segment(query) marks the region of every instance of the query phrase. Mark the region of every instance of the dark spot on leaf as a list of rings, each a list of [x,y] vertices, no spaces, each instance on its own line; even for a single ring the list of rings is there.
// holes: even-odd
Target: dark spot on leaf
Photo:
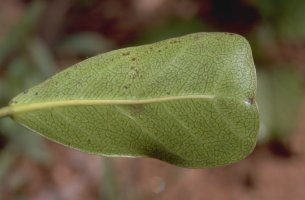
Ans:
[[[130,59],[133,61],[134,61],[137,59],[135,58]]]
[[[134,67],[133,69],[132,67],[132,70],[129,75],[130,77],[130,78],[134,79],[138,77],[139,75],[139,70],[138,69]]]
[[[174,40],[169,42],[171,43],[169,44],[175,44],[181,42],[178,40]]]
[[[158,50],[158,52],[161,52],[161,50]]]
[[[132,70],[136,68],[133,66],[130,67],[131,71]]]
[[[255,104],[256,100],[255,102],[255,98],[251,97],[253,98],[248,98],[247,100],[247,104],[248,103],[251,105]]]
[[[143,105],[132,105],[130,111],[130,115],[136,117],[140,116],[144,113],[144,109],[145,110]]]
[[[167,149],[166,149],[162,146],[157,146],[150,148],[148,150],[148,148],[144,150],[146,155],[149,155],[147,156],[155,158],[157,159],[166,161],[169,160],[174,160],[178,162],[183,162],[183,159],[180,157],[171,152]]]
[[[35,92],[35,95],[38,95],[38,92]]]
[[[121,55],[125,56],[130,55],[130,52],[125,52]]]
[[[123,87],[124,89],[128,89],[130,87],[128,85],[124,85]]]
[[[22,93],[25,94],[29,93],[28,92],[28,90],[26,90]]]

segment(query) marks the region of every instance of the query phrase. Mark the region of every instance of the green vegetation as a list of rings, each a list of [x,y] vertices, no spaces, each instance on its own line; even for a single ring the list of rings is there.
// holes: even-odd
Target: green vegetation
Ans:
[[[99,55],[77,64],[53,77],[39,85],[19,95],[12,100],[9,106],[0,110],[0,116],[8,115],[21,124],[51,139],[66,145],[91,153],[113,156],[147,156],[160,159],[176,165],[195,168],[220,166],[241,160],[247,156],[254,148],[259,124],[257,107],[255,102],[256,84],[256,75],[250,47],[247,41],[242,37],[234,34],[222,33],[198,33],[162,41],[154,44],[122,49]]]

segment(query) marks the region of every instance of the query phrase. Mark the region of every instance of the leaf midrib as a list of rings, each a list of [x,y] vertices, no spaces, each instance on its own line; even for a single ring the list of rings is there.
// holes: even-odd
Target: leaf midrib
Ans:
[[[19,105],[11,105],[7,107],[10,111],[10,115],[18,114],[26,112],[34,111],[38,110],[49,109],[60,107],[80,106],[84,106],[107,105],[130,105],[151,104],[164,102],[180,100],[193,99],[211,100],[215,98],[215,95],[186,95],[182,96],[171,96],[155,98],[145,99],[112,99],[90,100],[86,99],[72,100],[53,101],[47,102],[43,102],[31,103]]]

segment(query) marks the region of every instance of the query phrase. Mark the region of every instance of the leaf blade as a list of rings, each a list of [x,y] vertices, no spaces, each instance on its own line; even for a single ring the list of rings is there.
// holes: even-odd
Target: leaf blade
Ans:
[[[220,33],[198,33],[159,42],[154,44],[127,48],[100,55],[84,61],[58,74],[41,84],[29,90],[27,94],[21,94],[12,100],[11,108],[15,111],[13,116],[16,121],[55,141],[85,151],[104,155],[147,156],[157,158],[183,167],[209,167],[218,166],[234,162],[243,158],[253,150],[255,144],[258,127],[258,116],[257,107],[254,101],[256,90],[256,82],[255,71],[250,47],[246,40],[240,36]],[[91,102],[67,105],[62,102]],[[43,105],[37,109],[31,109],[31,105]],[[96,101],[103,103],[91,104]]]

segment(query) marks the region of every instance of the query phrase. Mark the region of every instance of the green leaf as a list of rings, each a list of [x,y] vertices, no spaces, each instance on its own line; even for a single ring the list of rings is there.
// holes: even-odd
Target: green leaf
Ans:
[[[8,115],[21,124],[52,140],[83,151],[102,155],[115,156],[146,156],[156,158],[179,166],[196,168],[220,166],[238,161],[246,157],[254,149],[259,123],[257,107],[255,102],[256,84],[256,76],[250,47],[247,41],[242,37],[234,34],[224,33],[198,33],[162,41],[154,44],[127,48],[114,51],[96,56],[77,64],[14,98],[9,106],[0,110],[0,116]]]

